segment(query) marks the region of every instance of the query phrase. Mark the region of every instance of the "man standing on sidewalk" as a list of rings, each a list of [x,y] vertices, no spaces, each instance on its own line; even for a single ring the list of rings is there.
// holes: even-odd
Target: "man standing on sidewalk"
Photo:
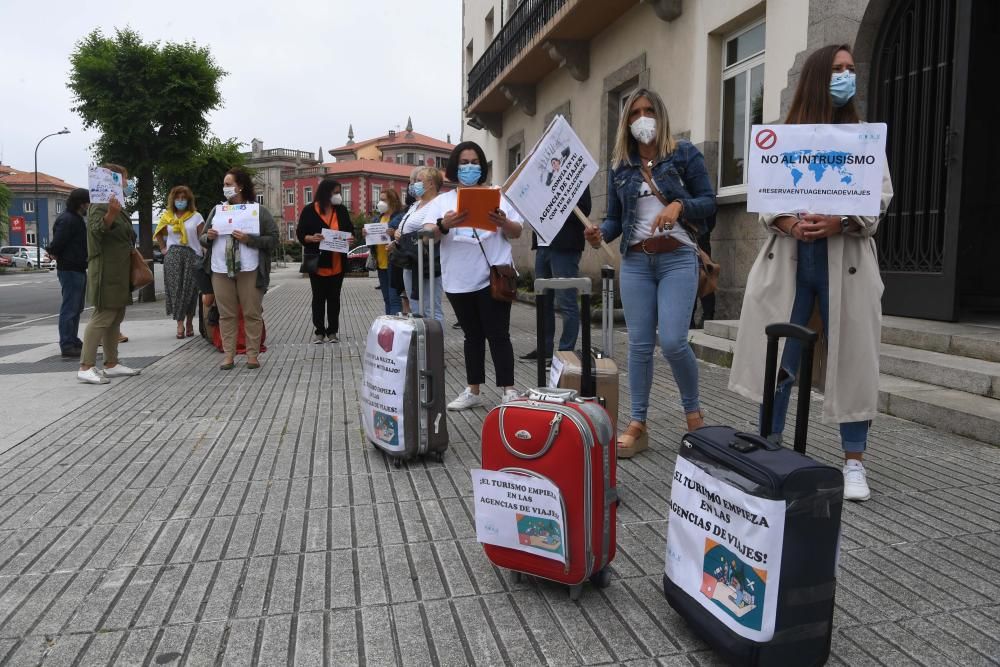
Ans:
[[[76,188],[68,196],[65,209],[55,221],[53,238],[46,251],[56,259],[58,280],[61,286],[62,296],[58,325],[60,350],[63,358],[77,358],[81,356],[82,342],[78,335],[80,318],[84,305],[86,290],[88,257],[86,223],[84,218],[90,202],[88,189]]]
[[[535,269],[535,278],[553,278],[578,277],[581,255],[584,248],[584,222],[573,212],[548,246],[540,244],[536,234],[532,233],[532,249],[536,250]],[[577,290],[556,290],[554,308],[545,314],[544,351],[534,350],[520,357],[526,360],[536,360],[541,353],[545,354],[546,363],[550,362],[553,355],[555,331],[555,308],[560,311],[563,324],[558,350],[574,351],[579,331],[579,307],[577,299]],[[591,197],[588,185],[581,196],[578,207],[588,217],[591,210]]]

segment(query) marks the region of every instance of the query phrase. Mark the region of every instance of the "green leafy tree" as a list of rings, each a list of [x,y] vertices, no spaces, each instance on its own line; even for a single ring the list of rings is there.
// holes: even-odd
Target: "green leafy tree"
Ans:
[[[152,257],[152,214],[157,171],[177,168],[187,163],[202,145],[208,130],[207,113],[221,106],[220,80],[226,73],[216,65],[208,49],[192,43],[145,43],[136,31],[117,28],[113,37],[106,37],[97,29],[78,42],[70,58],[71,68],[68,85],[75,97],[75,111],[81,116],[85,128],[97,128],[102,134],[93,147],[97,161],[123,164],[137,180],[136,208],[139,214],[140,250],[147,259]],[[153,300],[154,292],[152,284],[141,293],[142,300]]]
[[[170,190],[177,185],[185,185],[191,188],[195,196],[199,212],[206,217],[211,209],[223,199],[222,184],[226,172],[233,167],[244,167],[245,158],[241,150],[242,144],[234,139],[224,141],[213,137],[202,143],[191,155],[186,162],[163,168],[158,171],[156,181],[155,203],[157,208],[164,207]],[[246,170],[253,175],[253,169]]]
[[[12,197],[12,194],[8,186],[0,182],[0,242],[6,242],[9,238],[9,209]]]

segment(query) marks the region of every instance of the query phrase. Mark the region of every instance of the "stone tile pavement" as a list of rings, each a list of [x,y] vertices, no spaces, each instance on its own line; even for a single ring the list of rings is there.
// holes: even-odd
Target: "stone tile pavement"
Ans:
[[[341,345],[311,346],[306,281],[290,280],[267,296],[268,350],[261,370],[216,371],[220,355],[198,338],[149,366],[141,376],[122,381],[0,456],[0,663],[14,665],[130,665],[571,664],[714,665],[719,661],[670,609],[660,591],[670,474],[682,427],[678,396],[666,364],[660,364],[653,390],[651,451],[620,465],[619,550],[611,586],[603,591],[587,587],[577,603],[559,586],[530,580],[517,584],[489,564],[475,540],[468,469],[478,465],[482,411],[451,414],[453,442],[443,464],[427,461],[395,469],[362,438],[356,397],[364,335],[382,302],[370,279],[346,281]],[[1000,665],[1000,450],[886,416],[873,429],[869,460],[873,499],[846,507],[832,665]],[[756,408],[725,390],[727,369],[702,365],[702,393],[709,421],[751,426]],[[831,463],[839,459],[836,430],[816,422],[811,433],[812,454]],[[516,304],[512,328],[519,355],[533,346],[534,312]],[[448,377],[456,394],[463,384],[460,334],[447,328]],[[534,367],[518,363],[518,383],[533,384]],[[624,335],[618,334],[618,359],[624,359]]]

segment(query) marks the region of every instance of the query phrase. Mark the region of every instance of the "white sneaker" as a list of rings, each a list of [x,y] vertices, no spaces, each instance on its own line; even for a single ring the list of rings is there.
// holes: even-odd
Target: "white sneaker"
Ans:
[[[122,364],[118,364],[111,368],[105,367],[102,371],[106,378],[123,377],[135,376],[140,374],[141,370],[130,368]]]
[[[338,343],[340,342],[338,334],[334,334],[327,336],[326,342],[330,343]]]
[[[80,382],[97,385],[110,383],[110,380],[100,373],[96,367],[93,367],[85,371],[79,370],[77,374],[77,377]]]
[[[447,405],[447,410],[463,410],[482,406],[484,403],[482,396],[477,394],[473,394],[467,386],[459,396]]]
[[[519,392],[513,389],[506,389],[504,393],[501,403],[504,404],[508,403],[519,398],[520,396]]]
[[[866,479],[866,472],[862,463],[854,458],[846,462],[843,468],[844,482],[844,500],[867,501],[870,497],[870,489]]]
[[[313,337],[311,342],[314,344],[322,344],[325,342],[325,338],[323,335],[319,334],[315,334]]]

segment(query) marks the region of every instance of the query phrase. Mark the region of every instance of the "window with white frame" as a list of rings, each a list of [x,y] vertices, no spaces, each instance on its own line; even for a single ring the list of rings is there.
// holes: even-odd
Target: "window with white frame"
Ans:
[[[313,189],[310,185],[303,188],[303,199],[305,204],[312,203],[313,199]]]
[[[418,154],[416,160],[416,164],[419,165],[425,165],[425,158],[424,154]]]
[[[294,189],[290,188],[286,188],[284,191],[284,201],[285,205],[294,206],[295,202],[295,196]]]
[[[376,206],[380,199],[382,192],[382,185],[378,184],[372,186],[372,199],[373,207]]]
[[[352,211],[351,188],[350,184],[344,184],[341,186],[342,204],[350,211]]]
[[[748,144],[751,125],[763,123],[763,105],[765,46],[765,23],[760,21],[726,38],[723,43],[719,171],[719,189],[721,194],[726,188],[743,191],[746,183]]]
[[[55,205],[55,212],[57,215],[63,212],[65,208],[65,203],[60,201],[58,201]]]
[[[295,226],[290,223],[287,227],[287,240],[292,241],[296,240]]]
[[[264,195],[262,194],[257,194],[256,197],[256,202],[260,205],[264,205]]]
[[[26,213],[33,213],[35,210],[35,202],[32,200],[25,200],[23,203],[23,211]]]
[[[26,245],[36,245],[36,236],[35,232],[31,231],[25,231],[25,241]]]

